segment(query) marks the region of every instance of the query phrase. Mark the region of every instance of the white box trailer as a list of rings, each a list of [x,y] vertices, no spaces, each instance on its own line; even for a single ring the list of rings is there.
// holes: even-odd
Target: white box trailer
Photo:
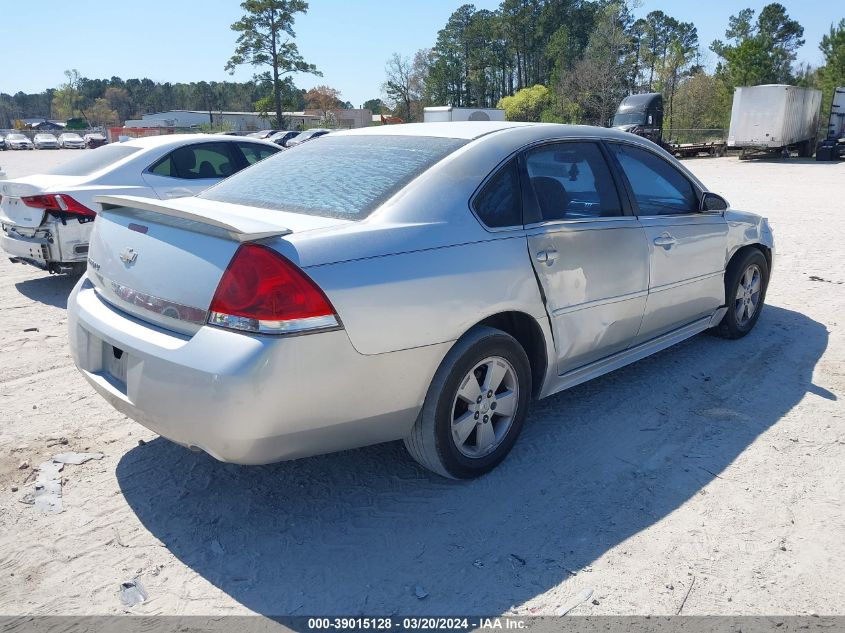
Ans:
[[[505,121],[505,111],[501,109],[487,108],[463,108],[448,106],[440,106],[436,107],[426,107],[424,110],[424,122],[480,121]]]
[[[743,150],[741,157],[747,153],[756,151],[781,152],[797,149],[800,156],[811,156],[815,145],[818,132],[822,91],[787,85],[773,84],[748,87],[736,87],[734,94],[728,140],[728,147]]]

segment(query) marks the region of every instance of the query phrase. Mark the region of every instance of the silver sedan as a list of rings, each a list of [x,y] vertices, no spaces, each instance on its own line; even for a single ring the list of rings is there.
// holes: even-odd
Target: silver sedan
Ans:
[[[669,155],[645,139],[609,129],[544,124],[471,122],[403,125],[339,132],[284,152],[235,175],[194,198],[156,200],[125,196],[101,197],[86,271],[69,300],[70,343],[76,364],[92,386],[118,410],[172,441],[232,463],[259,464],[401,439],[418,463],[446,477],[471,478],[493,469],[511,450],[524,424],[529,403],[619,368],[708,329],[730,339],[747,335],[759,318],[774,257],[773,237],[765,218],[733,210]]]

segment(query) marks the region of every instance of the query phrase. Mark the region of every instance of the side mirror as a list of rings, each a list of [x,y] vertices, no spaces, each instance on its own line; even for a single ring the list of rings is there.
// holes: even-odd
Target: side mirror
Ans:
[[[719,195],[711,192],[705,192],[702,198],[701,207],[701,211],[707,213],[719,213],[728,209],[729,205],[726,199]]]

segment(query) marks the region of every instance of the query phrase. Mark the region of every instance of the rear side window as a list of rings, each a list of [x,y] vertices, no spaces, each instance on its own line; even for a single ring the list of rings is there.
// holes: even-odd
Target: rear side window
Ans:
[[[391,196],[420,174],[467,142],[461,139],[416,136],[368,135],[354,136],[330,135],[282,152],[204,191],[199,197],[225,202],[312,215],[357,219],[366,217]]]
[[[80,156],[73,159],[46,172],[47,174],[69,176],[87,176],[101,170],[118,161],[122,160],[139,151],[141,148],[120,144],[111,144],[84,153]]]
[[[228,143],[206,143],[177,148],[158,161],[150,168],[150,172],[157,175],[191,180],[196,179],[208,179],[225,178],[234,173],[237,169],[233,163]]]
[[[534,192],[544,221],[583,219],[620,216],[622,211],[618,194],[608,166],[598,145],[588,142],[574,142],[545,145],[528,153],[526,163],[531,185]]]
[[[609,144],[629,182],[641,216],[684,214],[696,212],[699,207],[697,194],[691,182],[677,169],[665,160],[649,151],[629,145]]]
[[[484,186],[473,202],[473,208],[483,223],[489,227],[497,228],[523,225],[518,166],[516,159],[512,159],[508,164],[500,169]]]
[[[251,165],[264,159],[279,151],[280,148],[276,148],[252,143],[239,143],[236,144],[243,154],[248,165]]]

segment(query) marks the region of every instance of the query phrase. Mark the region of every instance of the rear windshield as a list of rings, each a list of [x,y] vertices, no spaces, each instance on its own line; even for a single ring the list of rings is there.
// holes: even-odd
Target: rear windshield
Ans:
[[[76,158],[54,168],[46,172],[47,174],[69,176],[85,176],[90,175],[118,161],[123,159],[140,150],[141,148],[118,144],[111,144],[87,152]]]
[[[199,197],[224,202],[313,215],[351,219],[362,219],[418,175],[468,142],[460,139],[410,136],[334,136],[328,135],[272,156],[204,191]]]

